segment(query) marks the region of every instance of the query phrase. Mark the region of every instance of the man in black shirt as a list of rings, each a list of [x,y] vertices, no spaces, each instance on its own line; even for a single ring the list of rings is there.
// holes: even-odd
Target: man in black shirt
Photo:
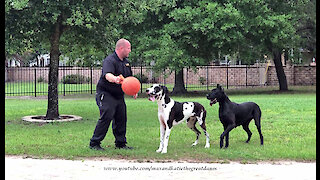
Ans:
[[[96,90],[96,102],[99,108],[100,114],[100,118],[97,123],[92,137],[90,140],[90,148],[97,150],[104,150],[100,145],[101,141],[105,138],[107,132],[111,121],[112,121],[112,128],[115,139],[115,144],[116,148],[127,149],[132,149],[132,147],[126,146],[126,125],[127,121],[126,106],[124,99],[124,93],[121,88],[122,79],[118,76],[121,75],[124,77],[132,76],[132,71],[129,63],[127,59],[131,50],[131,45],[129,41],[125,39],[119,39],[116,44],[115,52],[106,57],[103,62],[102,73],[97,85]],[[133,97],[136,98],[137,94]]]

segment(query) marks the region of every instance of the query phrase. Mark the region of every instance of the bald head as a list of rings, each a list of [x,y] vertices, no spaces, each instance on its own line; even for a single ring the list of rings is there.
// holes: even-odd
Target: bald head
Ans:
[[[127,40],[125,39],[119,39],[116,44],[116,49],[120,49],[118,48],[123,47],[131,43]]]
[[[118,56],[122,61],[124,59],[122,58],[126,58],[128,57],[130,52],[131,52],[131,45],[129,41],[125,39],[119,39],[116,44],[116,46],[115,50]]]

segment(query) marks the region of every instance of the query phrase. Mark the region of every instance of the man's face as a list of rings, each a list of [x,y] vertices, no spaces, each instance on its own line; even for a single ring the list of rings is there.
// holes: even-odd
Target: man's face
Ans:
[[[126,43],[123,47],[122,52],[123,58],[128,58],[129,56],[130,51],[131,53],[131,44],[130,43]]]

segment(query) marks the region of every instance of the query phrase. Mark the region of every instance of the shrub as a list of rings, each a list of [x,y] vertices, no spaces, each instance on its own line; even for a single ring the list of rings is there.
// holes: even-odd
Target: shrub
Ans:
[[[47,81],[42,77],[39,77],[37,80],[38,83],[45,82]]]
[[[82,75],[76,74],[70,74],[72,75],[67,75],[62,78],[61,82],[64,84],[79,84],[88,83],[90,82],[90,78],[88,78]]]
[[[136,77],[140,82],[141,83],[148,83],[148,77],[143,74],[142,73],[142,77],[140,73],[133,76]]]
[[[206,78],[203,77],[199,77],[199,81],[201,85],[205,85],[206,81]]]

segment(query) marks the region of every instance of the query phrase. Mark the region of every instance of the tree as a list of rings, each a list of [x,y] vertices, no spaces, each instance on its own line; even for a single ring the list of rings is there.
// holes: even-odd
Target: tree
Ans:
[[[62,38],[64,41],[64,50],[74,46],[84,46],[90,44],[89,48],[93,47],[101,51],[107,51],[111,44],[115,44],[116,39],[118,39],[120,34],[118,30],[122,22],[130,21],[134,21],[134,17],[128,18],[124,18],[124,10],[130,6],[130,3],[125,1],[102,1],[94,0],[80,1],[62,0],[58,2],[54,1],[22,0],[24,1],[12,0],[5,0],[5,10],[6,14],[5,18],[6,24],[5,30],[6,36],[6,55],[12,52],[22,51],[26,48],[31,48],[36,49],[41,43],[49,44],[50,50],[50,61],[48,91],[48,106],[46,115],[46,119],[59,119],[58,102],[58,64],[61,53],[60,48]]]
[[[236,9],[229,5],[222,5],[215,2],[199,1],[174,1],[172,2],[165,2],[162,4],[157,4],[151,8],[145,13],[147,16],[139,26],[125,26],[132,30],[130,37],[136,37],[134,42],[139,42],[137,48],[140,58],[144,59],[148,62],[152,61],[156,62],[154,67],[156,70],[163,71],[163,69],[170,68],[171,72],[175,72],[175,83],[173,93],[185,93],[186,91],[184,84],[182,71],[184,67],[194,67],[198,65],[204,65],[213,60],[213,57],[221,53],[231,52],[238,47],[236,42],[241,42],[242,36],[234,28],[239,23],[239,14]]]
[[[168,16],[173,19],[169,24],[165,26],[165,31],[171,36],[174,41],[176,46],[182,49],[186,57],[187,63],[181,61],[180,67],[186,67],[190,66],[193,67],[199,65],[203,65],[207,64],[220,54],[227,54],[235,52],[237,49],[239,44],[243,38],[242,34],[238,32],[241,25],[241,16],[238,10],[233,7],[231,3],[224,3],[205,1],[186,1],[185,3],[181,3],[181,7],[173,10]],[[183,81],[183,77],[176,76],[176,82],[180,82]],[[180,84],[175,83],[175,86]]]
[[[192,59],[185,52],[185,50],[176,45],[174,40],[171,37],[164,29],[165,25],[173,20],[167,15],[173,10],[179,6],[180,1],[162,1],[152,0],[150,1],[141,1],[143,2],[136,1],[134,5],[139,5],[138,12],[143,15],[139,24],[128,23],[123,26],[123,30],[126,37],[134,42],[133,46],[135,50],[131,52],[130,58],[134,63],[147,64],[151,62],[155,62],[153,69],[156,71],[161,72],[165,69],[169,69],[170,73],[175,72],[176,77],[176,81],[174,89],[174,92],[186,92],[184,86],[182,68],[191,65]]]
[[[298,0],[300,1],[295,1],[291,2],[293,5],[293,18],[292,22],[294,25],[296,31],[296,35],[299,37],[296,44],[294,48],[302,48],[308,50],[315,58],[316,54],[316,1],[314,0]]]
[[[140,52],[139,56],[156,62],[156,67],[162,70],[167,67],[176,72],[175,90],[185,92],[183,85],[183,76],[179,75],[182,67],[194,66],[207,63],[220,55],[236,54],[244,61],[251,61],[266,54],[271,55],[275,64],[280,90],[288,90],[287,82],[280,56],[284,50],[292,48],[313,47],[308,49],[315,49],[315,21],[314,14],[315,0],[286,1],[282,0],[273,1],[267,0],[250,0],[236,1],[232,0],[222,1],[214,1],[202,0],[200,1],[177,1],[169,6],[154,6],[159,10],[147,11],[148,17],[144,19],[143,26],[138,25],[142,31],[136,36],[143,36],[138,47],[143,53]],[[155,18],[153,12],[162,12],[157,14],[161,18]],[[306,9],[306,7],[311,7],[311,12]]]
[[[149,54],[150,55],[154,57],[153,58],[157,60],[156,62],[155,69],[159,71],[169,68],[171,74],[173,71],[175,74],[175,81],[174,88],[172,93],[177,94],[183,93],[187,92],[184,85],[183,76],[183,68],[186,67],[190,66],[194,66],[194,61],[195,63],[196,59],[197,58],[191,59],[185,51],[185,50],[176,45],[176,44],[169,34],[163,34],[159,39],[159,43],[157,47],[155,49],[148,53],[147,58]]]
[[[238,53],[243,57],[250,50],[259,55],[267,53],[272,55],[274,61],[279,82],[279,86],[280,90],[288,90],[287,81],[281,61],[281,55],[284,49],[293,47],[298,38],[295,34],[293,9],[293,5],[289,2],[280,0],[276,1],[261,0],[225,1],[217,1],[213,2],[205,0],[197,2],[189,1],[185,2],[181,8],[177,8],[168,15],[174,20],[167,25],[166,24],[165,29],[175,42],[175,44],[183,49],[191,57],[196,57],[206,62],[211,61],[213,57],[219,54],[229,54]]]
[[[253,4],[252,1],[242,1],[238,5],[245,17],[246,21],[244,23],[245,27],[251,27],[247,29],[248,32],[245,36],[246,39],[250,41],[253,45],[258,47],[257,50],[262,53],[263,52],[270,54],[273,58],[275,66],[279,84],[279,90],[283,91],[287,91],[288,89],[287,81],[282,62],[281,61],[281,55],[283,52],[283,50],[294,47],[295,43],[298,38],[295,34],[295,30],[293,20],[293,5],[287,1],[280,0],[276,1],[265,1],[255,0]]]

